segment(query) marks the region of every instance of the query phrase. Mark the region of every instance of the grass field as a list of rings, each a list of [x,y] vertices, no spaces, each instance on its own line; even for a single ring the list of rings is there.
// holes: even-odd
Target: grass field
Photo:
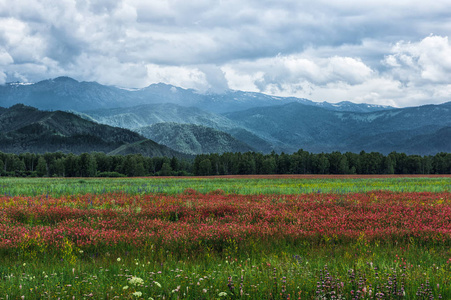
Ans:
[[[261,176],[233,176],[211,177],[171,177],[129,178],[37,178],[1,178],[0,185],[0,195],[15,196],[34,196],[41,195],[64,196],[76,194],[99,194],[121,192],[133,195],[162,193],[169,194],[179,194],[188,189],[194,189],[202,193],[206,193],[220,189],[229,194],[292,194],[315,193],[349,193],[366,192],[376,190],[384,190],[398,192],[434,192],[451,191],[451,176],[442,175],[416,176],[403,177],[383,175],[379,176],[349,175],[336,176],[320,175],[265,175]]]
[[[451,299],[451,177],[354,177],[271,176],[267,177],[219,178],[43,179],[0,179],[0,299],[272,299]]]

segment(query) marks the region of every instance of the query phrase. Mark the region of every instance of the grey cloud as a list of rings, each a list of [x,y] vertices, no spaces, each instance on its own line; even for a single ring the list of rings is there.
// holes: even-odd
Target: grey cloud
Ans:
[[[431,55],[417,55],[406,48],[394,50],[395,44],[402,40],[418,43],[431,33],[444,38],[451,30],[451,22],[448,14],[449,0],[439,0],[429,3],[417,0],[410,1],[370,0],[358,3],[354,1],[234,0],[212,2],[208,0],[157,0],[153,1],[127,0],[116,1],[104,0],[54,1],[0,0],[0,41],[13,60],[11,64],[2,66],[2,82],[11,78],[23,78],[34,81],[54,76],[69,75],[81,80],[90,80],[131,87],[140,87],[158,80],[190,87],[218,90],[237,87],[287,95],[323,97],[330,91],[330,97],[345,98],[357,101],[394,101],[404,103],[402,99],[419,99],[428,96],[444,99],[447,95],[442,86],[449,83],[449,69],[438,66]],[[411,67],[401,60],[410,58],[417,62]],[[391,87],[386,92],[378,89],[381,82]],[[428,51],[421,44],[416,49]]]
[[[88,1],[77,1],[77,6],[81,8],[82,8],[82,5],[86,5],[90,11],[94,12],[93,13],[101,15],[102,14],[108,14],[115,10],[120,2],[116,1],[106,0],[90,0]]]
[[[253,59],[275,55],[279,53],[287,54],[300,52],[312,45],[317,47],[326,45],[337,46],[344,44],[357,44],[369,36],[387,36],[387,32],[405,36],[404,30],[413,26],[394,25],[382,15],[386,10],[371,12],[362,7],[354,10],[352,15],[347,11],[354,7],[347,5],[345,10],[341,10],[332,3],[327,2],[320,5],[294,1],[229,1],[219,2],[213,5],[208,1],[183,1],[131,1],[123,2],[135,7],[138,15],[137,22],[127,25],[128,29],[140,33],[140,41],[134,40],[122,31],[118,39],[124,39],[126,43],[134,44],[138,46],[131,57],[142,55],[150,62],[191,64],[222,63],[232,59]],[[73,13],[87,14],[90,12],[112,14],[120,8],[119,2],[103,1],[90,1],[88,12],[80,4],[77,8],[81,10]],[[98,20],[104,31],[110,27],[120,32],[120,21],[108,19],[102,21],[99,15]],[[60,45],[55,47],[64,52],[77,51],[74,45]],[[161,33],[172,39],[154,39],[155,32]],[[90,48],[83,45],[84,51],[89,52]],[[95,32],[98,28],[93,27],[89,29]],[[107,34],[98,38],[109,38]],[[203,36],[203,40],[199,40],[198,36]],[[98,25],[94,20],[93,25]],[[408,30],[414,32],[414,28]]]
[[[51,26],[48,35],[48,49],[47,56],[59,62],[63,66],[72,63],[83,51],[86,46],[84,41],[74,36],[72,32],[65,28],[58,28],[54,26]]]

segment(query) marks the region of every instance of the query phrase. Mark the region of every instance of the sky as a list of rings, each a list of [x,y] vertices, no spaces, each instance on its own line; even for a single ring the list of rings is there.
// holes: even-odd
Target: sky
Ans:
[[[291,96],[329,102],[348,101],[402,107],[441,103],[451,101],[451,0],[420,1],[414,0],[367,0],[363,1],[337,0],[189,0],[0,0],[0,84],[13,81],[34,82],[60,76],[69,76],[80,81],[91,81],[127,88],[140,88],[160,82],[217,94],[228,89],[258,92],[280,96]]]

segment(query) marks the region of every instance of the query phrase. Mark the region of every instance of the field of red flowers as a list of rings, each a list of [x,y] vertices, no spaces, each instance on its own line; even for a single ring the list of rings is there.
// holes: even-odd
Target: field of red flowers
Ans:
[[[336,181],[332,180],[318,181],[277,180],[271,181],[229,180],[153,181],[149,179],[137,180],[117,191],[105,184],[119,184],[115,181],[65,181],[60,182],[38,181],[31,185],[21,182],[3,183],[4,193],[0,198],[0,299],[88,298],[101,299],[219,299],[330,299],[334,298],[349,299],[431,299],[437,297],[451,300],[451,194],[447,180],[392,180]],[[359,191],[369,186],[370,192],[343,192]],[[149,192],[158,183],[158,192]],[[234,190],[243,191],[249,194],[236,194]],[[276,185],[276,193],[267,193]],[[186,185],[199,190],[185,189]],[[424,189],[430,192],[412,192]],[[390,190],[380,191],[388,186]],[[305,190],[314,192],[299,193]]]
[[[47,196],[29,197],[0,197],[0,249],[7,252],[19,249],[26,251],[58,251],[68,246],[79,251],[103,250],[110,251],[131,247],[145,249],[160,247],[167,249],[176,249],[181,252],[205,249],[205,247],[220,252],[231,244],[247,246],[251,244],[268,245],[283,242],[319,245],[323,243],[348,244],[363,239],[368,242],[386,243],[409,242],[451,245],[451,192],[427,193],[372,192],[356,194],[246,195],[225,195],[219,190],[204,195],[192,190],[186,190],[183,194],[174,196],[164,195],[129,195],[122,193],[96,195],[92,194],[70,196],[55,198]]]

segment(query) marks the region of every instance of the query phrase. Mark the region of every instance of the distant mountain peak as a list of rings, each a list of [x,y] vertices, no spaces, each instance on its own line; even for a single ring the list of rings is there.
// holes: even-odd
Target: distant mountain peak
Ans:
[[[188,89],[180,87],[165,83],[159,82],[161,83],[156,83],[150,84],[150,85],[138,90],[147,91],[164,91],[174,93],[181,91],[185,91],[193,93],[198,93],[196,90],[192,89]]]
[[[9,108],[12,111],[25,111],[23,110],[32,111],[36,111],[39,109],[20,103],[13,105]]]
[[[54,78],[53,81],[58,82],[67,82],[78,83],[80,82],[70,77],[66,76],[59,76],[61,77]]]

